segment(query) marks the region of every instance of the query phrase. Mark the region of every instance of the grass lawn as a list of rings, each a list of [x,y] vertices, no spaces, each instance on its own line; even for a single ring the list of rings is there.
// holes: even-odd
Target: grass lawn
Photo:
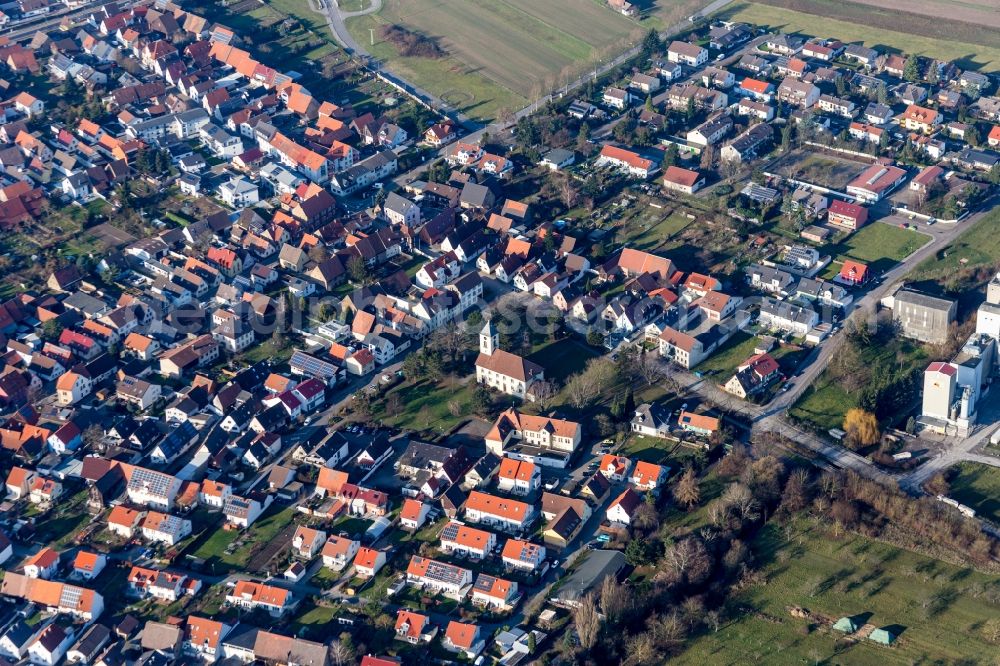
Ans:
[[[1000,208],[995,208],[967,230],[951,245],[938,251],[934,256],[927,259],[916,267],[909,277],[914,280],[942,280],[962,270],[967,270],[983,267],[993,267],[1000,259],[1000,236],[997,232],[997,226],[1000,221]]]
[[[91,521],[92,517],[86,509],[85,504],[88,495],[87,491],[83,490],[67,498],[63,498],[55,502],[55,506],[36,524],[36,540],[44,542],[57,550],[70,543],[83,527]]]
[[[625,222],[620,228],[616,238],[619,242],[630,247],[647,251],[653,251],[657,248],[667,244],[673,236],[684,230],[692,221],[679,212],[665,214],[660,210],[651,208]]]
[[[917,231],[879,222],[875,222],[864,227],[844,240],[821,248],[821,253],[835,257],[823,276],[830,277],[837,274],[844,259],[852,259],[865,263],[878,274],[891,268],[918,249],[931,239],[928,236]]]
[[[857,392],[849,394],[824,372],[813,384],[809,386],[793,407],[789,410],[789,414],[795,418],[808,421],[823,430],[841,427],[846,412],[857,405],[859,397]]]
[[[385,401],[380,401],[375,408],[374,417],[387,425],[410,430],[429,430],[444,432],[457,424],[473,412],[471,408],[473,393],[476,386],[474,379],[460,378],[446,378],[436,384],[424,379],[415,383],[404,383],[393,389],[385,396],[398,395],[402,409],[398,413],[388,414]],[[457,407],[458,415],[452,413],[452,406]]]
[[[637,435],[630,438],[622,450],[622,454],[634,461],[644,461],[657,463],[665,457],[668,451],[676,444],[660,438]]]
[[[322,641],[330,636],[332,629],[329,625],[333,622],[339,613],[340,605],[328,606],[318,606],[310,602],[303,604],[295,618],[289,623],[289,627],[295,636],[300,636],[309,640],[315,640]]]
[[[278,533],[292,522],[295,512],[292,506],[279,511],[268,510],[263,517],[257,519],[246,532],[222,530],[221,525],[198,545],[191,555],[205,560],[211,571],[216,573],[236,569],[244,569],[257,551],[270,545]],[[239,539],[240,544],[230,552],[226,552],[230,545]]]
[[[747,607],[735,621],[722,625],[718,632],[706,632],[687,644],[687,649],[670,663],[689,664],[745,664],[750,663],[874,665],[924,663],[983,663],[983,655],[996,654],[996,646],[985,642],[981,625],[1000,611],[979,589],[996,589],[997,579],[850,534],[836,540],[824,527],[802,519],[790,525],[787,531],[772,523],[752,542],[756,562],[763,562],[768,583],[753,588],[736,599]],[[828,623],[845,616],[855,616],[876,627],[895,626],[899,639],[893,647],[881,647],[863,639],[853,643],[842,640],[843,634],[831,630]],[[796,605],[814,614],[809,620],[792,617],[788,609]]]
[[[978,463],[963,462],[951,468],[952,475],[949,479],[951,488],[949,496],[966,505],[976,510],[979,515],[995,522],[1000,522],[1000,468]]]
[[[330,531],[331,535],[342,531],[347,533],[353,537],[357,538],[364,534],[368,528],[372,525],[372,521],[354,516],[342,516],[333,526]]]
[[[622,454],[629,458],[634,462],[641,461],[664,464],[671,468],[671,473],[683,468],[694,458],[698,455],[696,450],[673,441],[647,436],[637,435],[629,438],[621,450]]]
[[[829,370],[825,370],[806,390],[789,411],[789,415],[797,419],[809,422],[822,431],[841,427],[844,416],[848,410],[858,405],[861,390],[849,394],[834,380]],[[883,346],[866,348],[860,353],[870,367],[881,366],[895,366],[899,369],[923,368],[929,359],[926,349],[916,342],[896,337]]]
[[[695,367],[695,371],[717,383],[725,382],[734,373],[737,366],[752,356],[757,342],[757,337],[742,331],[736,334],[719,350]]]
[[[890,51],[897,51],[945,60],[954,60],[959,67],[987,72],[1000,71],[1000,45],[983,46],[977,43],[990,38],[991,30],[969,24],[936,20],[930,23],[928,32],[933,31],[936,36],[928,36],[893,30],[894,27],[904,27],[917,22],[910,16],[900,16],[900,10],[906,5],[892,4],[883,5],[881,16],[870,6],[832,0],[797,0],[793,4],[813,8],[816,13],[808,13],[788,8],[750,2],[742,2],[728,7],[715,16],[728,20],[749,22],[784,32],[798,32],[807,35],[838,39],[844,42],[862,42],[867,46]],[[846,20],[827,18],[831,15],[840,16]]]
[[[286,344],[280,348],[276,348],[272,340],[266,340],[258,344],[243,352],[242,357],[247,362],[252,364],[264,360],[271,360],[276,364],[286,363],[290,358],[294,350],[294,345],[289,343],[286,339]]]
[[[546,343],[535,348],[527,358],[545,368],[545,378],[557,380],[561,384],[571,375],[583,370],[589,360],[599,356],[599,351],[571,339],[565,339]]]

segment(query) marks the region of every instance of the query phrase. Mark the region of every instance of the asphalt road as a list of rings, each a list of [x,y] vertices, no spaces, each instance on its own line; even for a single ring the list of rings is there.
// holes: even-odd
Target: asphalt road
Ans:
[[[779,393],[768,405],[761,406],[738,400],[723,391],[716,385],[679,368],[671,367],[668,373],[689,393],[739,412],[751,419],[754,433],[776,432],[785,436],[812,451],[818,458],[843,469],[850,469],[863,476],[888,483],[894,482],[896,478],[878,469],[871,461],[837,445],[830,444],[817,435],[794,426],[786,418],[787,411],[828,366],[846,338],[846,331],[841,326],[804,360],[801,371],[792,379],[793,388]],[[990,199],[980,211],[955,224],[938,224],[920,228],[930,237],[924,245],[883,275],[877,285],[852,304],[848,311],[874,308],[880,300],[900,286],[911,271],[924,260],[955,241],[957,237],[987,214],[996,202]],[[1000,466],[1000,461],[979,459],[990,458],[972,452],[989,433],[988,428],[972,439],[962,440],[952,450],[930,461],[901,481],[906,490],[917,492],[921,483],[936,472],[960,460],[976,460]],[[894,217],[874,223],[896,224],[909,221],[901,217]]]

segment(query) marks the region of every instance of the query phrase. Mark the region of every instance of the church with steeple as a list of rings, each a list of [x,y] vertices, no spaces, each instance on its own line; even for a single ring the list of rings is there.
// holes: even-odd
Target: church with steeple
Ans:
[[[480,353],[476,361],[476,379],[478,383],[495,389],[505,394],[524,399],[532,400],[531,388],[533,383],[544,380],[544,368],[518,355],[499,349],[499,334],[491,321],[487,321],[479,335]]]

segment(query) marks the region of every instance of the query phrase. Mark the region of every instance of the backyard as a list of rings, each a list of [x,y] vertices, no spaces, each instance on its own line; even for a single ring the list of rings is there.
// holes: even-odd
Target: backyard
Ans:
[[[654,252],[660,247],[669,243],[672,237],[685,229],[693,221],[680,212],[650,207],[643,209],[637,206],[631,208],[638,213],[630,218],[625,219],[619,227],[615,238],[618,243],[632,248],[650,252]]]
[[[280,509],[272,507],[253,523],[249,529],[243,531],[222,529],[221,525],[208,528],[192,545],[196,546],[190,555],[205,561],[211,572],[216,574],[234,570],[245,570],[258,551],[267,549],[283,529],[292,524],[292,519],[296,514],[293,508]]]
[[[1000,523],[1000,468],[980,463],[962,462],[949,469],[950,497],[976,510],[977,514],[996,523]]]
[[[740,618],[694,640],[675,662],[684,664],[729,663],[809,663],[874,665],[924,663],[977,663],[984,654],[995,654],[995,648],[984,639],[981,618],[995,617],[1000,610],[994,601],[998,587],[996,578],[853,535],[834,537],[829,527],[804,518],[783,527],[771,522],[753,542],[754,555],[766,574],[766,584],[755,586],[736,600],[747,606]],[[844,634],[832,630],[829,623],[847,615],[877,627],[893,626],[900,637],[893,647],[882,647],[862,638],[856,642],[844,640]],[[790,613],[791,608],[808,609],[810,619],[796,618]]]
[[[738,366],[754,355],[754,351],[760,342],[758,338],[745,332],[739,332],[717,351],[695,368],[699,375],[719,384],[723,384],[735,373]],[[797,364],[806,353],[806,349],[798,345],[790,344],[782,344],[768,352],[778,362],[785,374],[792,374],[796,368]]]

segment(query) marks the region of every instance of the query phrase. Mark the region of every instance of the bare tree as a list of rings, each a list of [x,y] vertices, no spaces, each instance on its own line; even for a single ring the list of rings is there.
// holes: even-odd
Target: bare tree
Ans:
[[[531,392],[534,398],[534,402],[543,410],[547,407],[549,403],[558,393],[558,386],[554,380],[543,380],[535,382],[532,386]]]
[[[590,650],[596,644],[601,628],[602,622],[592,595],[587,594],[574,611],[574,621],[581,646],[586,650]]]
[[[629,637],[626,642],[626,647],[627,657],[624,663],[630,666],[642,666],[648,664],[655,664],[662,663],[662,656],[658,651],[656,647],[654,637],[649,633],[644,632]]]
[[[332,662],[337,666],[341,666],[351,662],[354,658],[355,651],[349,640],[349,633],[347,639],[343,636],[337,641],[333,643],[329,646],[329,656]]]
[[[688,508],[696,505],[700,502],[701,496],[700,487],[697,475],[692,467],[688,466],[682,476],[673,490],[674,499],[680,504]]]
[[[85,428],[82,434],[82,441],[86,448],[95,451],[101,451],[105,448],[104,433],[101,427],[95,423]]]
[[[566,389],[570,402],[575,408],[580,409],[588,405],[596,398],[599,393],[599,389],[593,383],[586,378],[585,374],[581,372],[569,378],[566,385]]]
[[[561,201],[567,210],[572,209],[576,204],[578,200],[578,190],[571,176],[567,173],[563,173],[559,180],[558,186]]]
[[[663,647],[668,647],[684,640],[686,633],[686,627],[676,611],[674,611],[665,616],[661,615],[653,615],[647,620],[647,624],[656,642]]]
[[[620,620],[625,610],[628,599],[625,592],[625,588],[617,583],[616,579],[612,576],[606,576],[602,582],[599,599],[600,611],[610,623],[615,624]]]
[[[737,483],[729,486],[721,498],[721,501],[733,510],[738,517],[743,521],[751,521],[756,520],[759,515],[759,504],[748,487],[741,484]]]
[[[639,355],[636,359],[634,367],[635,371],[643,380],[648,385],[653,385],[666,377],[666,370],[661,360],[654,354],[647,353]]]

